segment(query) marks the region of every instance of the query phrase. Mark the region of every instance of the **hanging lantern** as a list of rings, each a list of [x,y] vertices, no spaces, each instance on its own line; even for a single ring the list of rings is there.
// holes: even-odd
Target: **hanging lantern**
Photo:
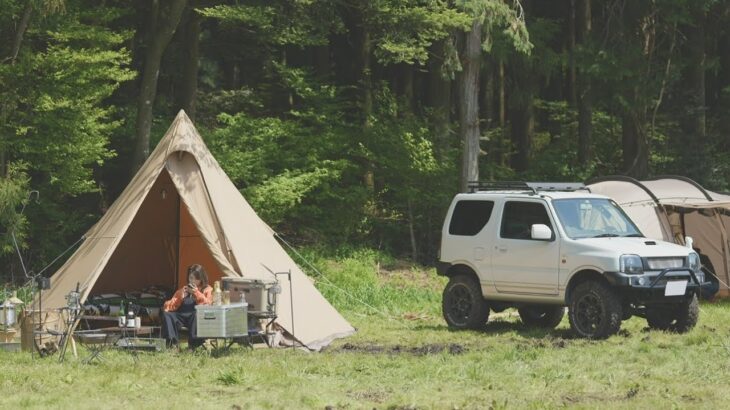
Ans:
[[[17,294],[14,290],[13,296],[7,299],[0,307],[0,325],[5,329],[16,326],[17,321],[17,308],[24,303],[17,296]]]

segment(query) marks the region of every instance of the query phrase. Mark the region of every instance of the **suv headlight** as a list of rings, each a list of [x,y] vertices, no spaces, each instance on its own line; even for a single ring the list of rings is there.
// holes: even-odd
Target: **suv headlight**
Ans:
[[[691,252],[688,257],[688,261],[689,269],[693,271],[694,272],[699,272],[701,267],[700,259],[697,253]]]
[[[619,260],[619,272],[627,274],[643,274],[643,262],[640,256],[631,254],[622,255]]]

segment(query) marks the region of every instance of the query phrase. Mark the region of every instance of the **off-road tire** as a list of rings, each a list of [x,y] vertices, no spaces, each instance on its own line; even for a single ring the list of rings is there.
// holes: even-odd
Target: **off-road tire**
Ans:
[[[685,333],[691,330],[697,323],[699,316],[699,305],[697,296],[693,294],[692,298],[686,300],[682,302],[675,307],[671,308],[657,308],[647,307],[646,316],[647,322],[650,328],[655,329],[669,331],[679,333]]]
[[[474,276],[465,274],[455,276],[450,279],[443,292],[442,303],[442,310],[444,318],[450,328],[459,330],[464,329],[478,329],[483,328],[488,319],[489,313],[489,306],[487,301],[483,297],[478,280]]]
[[[588,281],[580,284],[573,290],[569,306],[569,319],[572,330],[580,337],[591,339],[604,339],[617,333],[620,328],[622,315],[622,307],[620,299],[607,284],[596,281]]]
[[[517,309],[523,324],[533,327],[548,328],[555,328],[561,321],[565,313],[565,309],[563,306],[541,305],[535,305],[531,306],[525,306]]]

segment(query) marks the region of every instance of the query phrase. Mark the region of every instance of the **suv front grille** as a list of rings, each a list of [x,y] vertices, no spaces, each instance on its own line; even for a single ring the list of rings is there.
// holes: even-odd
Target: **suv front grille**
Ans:
[[[681,268],[685,266],[685,258],[681,257],[665,257],[661,258],[647,258],[647,265],[650,270],[661,270],[671,268]]]

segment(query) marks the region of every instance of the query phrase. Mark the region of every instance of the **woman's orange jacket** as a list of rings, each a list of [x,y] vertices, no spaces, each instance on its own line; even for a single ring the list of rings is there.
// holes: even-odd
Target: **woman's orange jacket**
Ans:
[[[185,287],[184,287],[175,292],[172,298],[164,303],[163,310],[167,312],[177,311],[181,305],[183,301],[184,297],[184,291]],[[202,292],[197,288],[193,294],[196,304],[201,305],[208,305],[212,304],[212,292],[213,290],[211,286],[207,286]]]

